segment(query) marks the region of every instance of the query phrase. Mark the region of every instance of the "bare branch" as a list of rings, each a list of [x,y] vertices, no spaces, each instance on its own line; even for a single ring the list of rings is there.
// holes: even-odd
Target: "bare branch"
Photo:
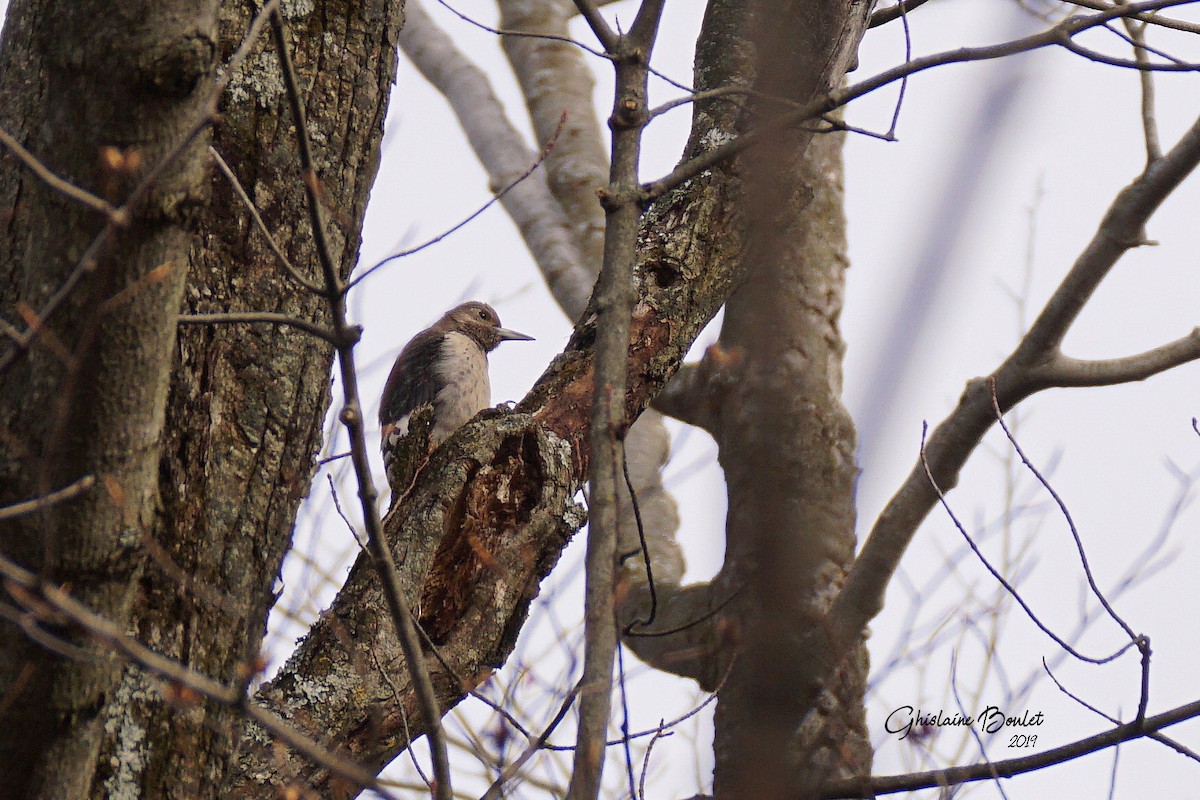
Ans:
[[[574,0],[575,6],[579,13],[585,20],[604,48],[607,53],[611,54],[616,50],[620,37],[607,23],[600,14],[596,5],[590,0]]]
[[[883,593],[903,553],[924,518],[939,499],[930,482],[944,490],[955,486],[962,466],[995,420],[991,391],[994,385],[998,407],[1005,411],[1038,390],[1067,382],[1052,382],[1039,372],[1047,362],[1054,363],[1063,337],[1097,287],[1124,252],[1137,243],[1146,221],[1200,161],[1200,119],[1172,149],[1116,197],[1093,237],[1013,353],[988,378],[969,381],[956,409],[935,430],[926,449],[928,458],[917,464],[878,518],[828,617],[833,646],[806,681],[815,681],[833,668],[882,606]]]
[[[292,315],[276,312],[226,312],[207,314],[184,314],[177,317],[177,323],[183,325],[205,325],[251,323],[263,323],[293,327],[318,337],[335,346],[338,344],[338,338],[334,332],[322,326]]]
[[[102,198],[56,175],[6,131],[0,128],[0,143],[49,187],[122,225],[128,222],[127,216],[120,215],[117,208]]]
[[[253,221],[265,239],[269,248],[285,271],[302,286],[315,294],[320,294],[323,289],[302,275],[286,256],[267,227],[254,203],[248,195],[238,178],[218,151],[210,146],[209,151],[214,162],[225,177],[250,214]]]
[[[362,407],[358,394],[354,347],[357,337],[346,319],[345,295],[328,244],[304,110],[286,40],[282,15],[277,11],[270,16],[271,28],[297,133],[302,173],[314,239],[326,284],[325,292],[333,320],[344,401],[340,417],[349,435],[353,462],[368,539],[368,549],[380,577],[391,618],[396,627],[423,716],[432,759],[437,800],[452,800],[453,795],[446,742],[441,725],[441,712],[423,656],[413,617],[402,592],[394,560],[384,535],[366,448]]]
[[[1098,665],[1112,662],[1130,649],[1136,642],[1128,642],[1116,651],[1106,656],[1094,657],[1086,655],[1074,648],[1064,639],[1052,631],[1037,615],[1019,592],[991,563],[984,555],[948,503],[945,494],[935,480],[926,457],[925,442],[925,434],[928,430],[926,425],[922,431],[921,454],[921,462],[927,478],[944,510],[976,556],[992,576],[1019,605],[1033,623],[1060,647],[1081,661]]]
[[[591,405],[590,448],[591,454],[589,520],[586,559],[584,665],[577,738],[568,800],[593,800],[597,797],[604,760],[604,743],[610,713],[613,662],[618,644],[615,602],[615,563],[619,524],[619,442],[630,425],[625,406],[631,319],[636,296],[633,277],[638,226],[642,208],[637,189],[642,130],[647,122],[647,64],[653,47],[662,8],[658,0],[644,0],[630,35],[620,37],[608,48],[616,68],[612,117],[612,149],[609,184],[600,196],[606,218],[603,266],[595,289],[597,324],[595,389]]]
[[[218,101],[227,84],[237,72],[261,32],[267,18],[277,7],[279,0],[268,0],[261,11],[256,15],[240,45],[220,72],[206,106],[208,112],[147,171],[143,174],[119,207],[107,213],[108,221],[86,249],[71,272],[19,337],[12,337],[16,346],[0,358],[0,373],[5,372],[42,332],[47,322],[74,292],[83,279],[96,269],[101,254],[108,246],[119,230],[127,224],[158,179],[182,157],[196,140],[209,129],[216,119]]]
[[[1074,40],[1070,34],[1063,32],[1057,44],[1070,51],[1091,61],[1121,68],[1135,70],[1143,73],[1164,72],[1189,72],[1200,71],[1200,63],[1188,62],[1173,60],[1169,63],[1157,63],[1151,62],[1146,58],[1144,50],[1139,50],[1138,58],[1131,60],[1108,55],[1080,44]]]
[[[917,58],[845,89],[835,90],[814,100],[798,110],[782,114],[762,123],[756,128],[677,166],[671,173],[642,187],[646,201],[650,201],[736,155],[779,130],[822,116],[886,85],[927,69],[948,64],[997,59],[1050,46],[1065,46],[1075,35],[1118,18],[1136,15],[1143,12],[1190,3],[1195,0],[1149,0],[1115,7],[1091,16],[1069,18],[1043,32],[1002,44],[959,49]]]
[[[1138,13],[1129,16],[1128,18],[1150,25],[1196,34],[1200,34],[1200,25],[1193,23],[1161,16],[1155,13]],[[1118,4],[1111,3],[1106,0],[1068,0],[1073,5],[1099,11],[1114,9]]]
[[[1144,380],[1173,368],[1200,359],[1200,327],[1174,341],[1136,355],[1120,358],[1100,360],[1081,360],[1059,354],[1048,363],[1034,370],[1039,382],[1058,387],[1075,387],[1104,386]]]
[[[1034,755],[993,762],[904,775],[843,780],[828,784],[822,788],[820,796],[828,800],[839,798],[870,798],[880,795],[937,787],[952,786],[975,781],[1011,777],[1059,764],[1111,747],[1146,736],[1151,732],[1200,716],[1200,701],[1196,701],[1145,719],[1140,723],[1120,725],[1102,733]]]
[[[379,791],[387,797],[394,797],[376,782],[374,775],[347,761],[334,755],[326,748],[300,733],[276,715],[247,703],[244,693],[156,653],[103,617],[96,614],[61,589],[52,586],[0,554],[0,571],[9,587],[19,586],[39,603],[53,609],[53,613],[77,625],[90,637],[138,668],[171,682],[164,694],[185,705],[197,697],[203,697],[223,705],[239,709],[268,732],[322,766],[359,786]],[[34,615],[46,613],[33,610]]]
[[[928,0],[901,0],[892,5],[879,9],[872,13],[867,28],[874,28],[903,17],[910,12],[924,4]]]
[[[61,488],[36,498],[0,507],[0,521],[6,520],[32,513],[78,496],[91,489],[95,483],[95,478],[91,475],[85,475],[72,483]]]
[[[742,359],[742,351],[725,349],[717,342],[707,348],[699,363],[684,364],[653,401],[654,408],[662,413],[687,423],[702,428],[717,437],[720,427],[719,409],[722,397],[737,378],[737,367]]]

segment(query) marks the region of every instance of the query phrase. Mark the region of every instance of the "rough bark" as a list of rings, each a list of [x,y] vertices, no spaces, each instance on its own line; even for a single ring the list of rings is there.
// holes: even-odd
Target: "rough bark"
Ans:
[[[182,305],[189,312],[273,309],[320,322],[327,306],[284,275],[223,176],[199,169],[207,162],[203,140],[192,157],[195,199],[178,189],[172,206],[151,216],[155,235],[170,222],[172,251],[161,254],[137,224],[120,238],[122,268],[146,270],[169,261],[179,268],[135,297],[137,317],[162,340],[164,358],[143,357],[110,381],[119,392],[153,395],[157,426],[141,433],[153,446],[134,446],[153,503],[139,508],[141,487],[121,476],[128,516],[121,528],[89,512],[88,530],[105,539],[99,574],[116,599],[88,595],[81,580],[72,580],[72,591],[160,652],[232,685],[253,668],[280,562],[288,546],[296,510],[308,487],[328,399],[329,345],[292,330],[243,325],[184,329],[175,345],[173,320]],[[98,143],[143,144],[128,130],[112,134],[103,127],[108,114],[127,129],[136,129],[163,115],[139,107],[144,86],[105,66],[109,52],[123,54],[139,41],[129,33],[202,13],[189,5],[176,13],[160,5],[115,16],[111,8],[78,7],[78,25],[65,25],[34,2],[10,6],[3,48],[8,82],[5,121],[35,153],[51,152],[38,137],[50,132],[60,147],[88,134],[85,165],[77,170],[52,165],[88,186]],[[376,165],[403,4],[333,2],[285,6],[327,203],[336,211],[330,237],[343,275],[355,264],[362,216]],[[158,686],[132,667],[120,673],[106,661],[105,683],[91,681],[91,703],[76,701],[69,728],[93,733],[88,748],[57,755],[54,771],[81,777],[54,797],[110,796],[119,791],[158,797],[181,791],[197,798],[219,795],[228,764],[233,712],[201,704],[182,710],[164,703]],[[211,139],[257,203],[276,239],[301,271],[316,275],[290,120],[275,55],[263,41],[221,99],[222,118]],[[33,228],[51,234],[39,241],[10,235],[4,242],[24,246],[28,258],[55,265],[80,249],[57,226],[82,233],[96,228],[60,199],[47,194],[7,160],[4,206],[49,218]],[[210,5],[206,35],[211,46],[204,81],[244,38],[252,8],[225,3],[218,33]],[[92,380],[87,414],[70,416],[73,440],[101,437],[128,418],[119,408],[96,402]],[[42,52],[51,40],[73,78],[101,85],[66,97],[29,90],[30,82],[57,69]],[[72,669],[4,627],[3,636],[15,638],[17,668],[34,656],[47,660],[46,672],[72,681]],[[5,320],[18,296],[37,309],[40,300],[5,273]],[[55,757],[38,730],[7,724],[31,750]],[[42,717],[37,695],[26,691],[7,711]],[[6,430],[30,431],[29,421],[4,420]],[[152,140],[142,163],[151,163],[163,144]],[[53,119],[39,123],[38,105]],[[134,97],[111,96],[125,86]],[[17,405],[5,396],[4,413]]]
[[[420,473],[409,496],[389,514],[384,527],[427,626],[434,630],[437,652],[425,657],[446,709],[507,655],[538,581],[566,542],[567,531],[583,522],[570,500],[586,476],[589,456],[588,433],[594,382],[595,315],[588,309],[567,346],[512,415],[485,416],[456,433]],[[413,704],[392,626],[374,624],[353,628],[353,636],[309,635],[277,677],[255,698],[319,741],[331,730],[358,730],[369,747],[354,753],[374,765],[388,762],[421,732],[407,711]],[[701,179],[679,190],[677,213],[659,216],[660,229],[644,243],[635,282],[640,300],[634,311],[625,408],[633,419],[671,375],[696,337],[734,287],[736,260],[722,259],[706,265],[661,264],[673,236],[719,255],[727,208],[707,194],[708,185]],[[259,796],[258,783],[283,786],[295,781],[321,789],[332,784],[328,772],[278,750],[248,729],[238,784],[245,796]],[[334,606],[374,618],[384,613],[366,582],[350,582]],[[497,474],[504,475],[505,503],[478,503],[472,500]],[[522,438],[551,443],[519,446],[503,431],[510,424],[519,424]],[[539,509],[527,517],[541,522],[513,525],[510,508]],[[337,697],[337,723],[312,711]],[[471,598],[488,596],[492,580],[509,588],[483,606]],[[346,665],[315,676],[305,665],[320,663]],[[351,674],[369,681],[361,691],[345,692]],[[507,532],[496,539],[471,537],[472,530]],[[712,240],[696,241],[691,222],[711,233]],[[388,667],[372,675],[377,655]],[[362,557],[352,572],[369,572]],[[675,277],[670,281],[660,279],[665,269]],[[336,619],[321,623],[338,630]],[[469,530],[458,528],[468,518]]]
[[[136,587],[143,568],[138,531],[153,524],[158,491],[157,466],[174,337],[174,318],[187,273],[188,223],[205,200],[205,137],[199,138],[162,173],[129,224],[106,239],[93,257],[87,250],[109,220],[43,184],[8,151],[0,157],[0,315],[12,326],[41,311],[79,269],[83,276],[31,348],[22,352],[11,338],[3,341],[4,376],[0,383],[0,504],[38,496],[91,474],[97,486],[80,498],[3,525],[0,534],[6,553],[55,582],[69,584],[76,595],[121,625],[129,621],[138,603]],[[206,116],[216,53],[215,3],[47,3],[29,0],[11,5],[0,54],[0,124],[61,178],[113,202],[120,202],[140,176],[179,143]],[[18,625],[0,622],[0,685],[6,695],[0,729],[0,796],[35,798],[83,797],[88,794],[104,734],[104,709],[116,697],[117,662],[110,657],[70,660],[26,638]]]
[[[134,527],[135,542],[117,604],[93,603],[156,649],[232,685],[241,680],[258,647],[271,590],[299,499],[307,489],[326,393],[329,349],[287,329],[227,327],[191,331],[181,337],[157,477],[162,495]],[[579,520],[570,498],[586,472],[588,419],[594,387],[595,314],[585,310],[570,343],[514,414],[480,420],[458,434],[421,474],[406,503],[389,516],[387,528],[440,656],[427,656],[447,707],[508,652],[536,585]],[[663,197],[645,219],[639,244],[625,417],[635,419],[678,366],[691,343],[750,267],[737,210],[742,186],[735,165],[709,171]],[[244,741],[233,779],[242,796],[272,796],[280,785],[333,788],[328,776],[273,746],[228,712],[199,704],[183,710],[164,706],[156,688],[131,669],[120,679],[110,663],[103,667],[110,691],[91,708],[92,749],[78,759],[85,793],[103,797],[119,786],[159,797],[180,789],[200,797],[222,794],[229,741]],[[293,44],[329,207],[335,210],[334,255],[345,272],[354,261],[363,204],[374,168],[398,25],[397,4],[292,6]],[[256,698],[308,733],[376,767],[390,760],[410,739],[402,720],[414,705],[392,635],[366,566],[360,564],[335,605],[279,677]],[[287,114],[272,56],[259,48],[228,93],[214,143],[242,179],[290,258],[310,275],[311,255]],[[210,206],[196,221],[185,310],[270,309],[321,321],[324,304],[286,281],[227,189],[218,179]],[[792,92],[802,102],[839,81],[863,11],[855,5],[821,10],[836,29],[810,65],[814,79]],[[225,55],[247,26],[242,10],[225,9],[219,52]],[[720,142],[711,120],[699,119],[692,152]],[[741,47],[729,31],[717,31],[711,47]],[[5,275],[5,313],[22,288]],[[171,559],[145,555],[146,535]],[[336,719],[312,713],[334,700]],[[23,141],[37,143],[29,129],[21,128]]]
[[[603,258],[605,217],[595,193],[607,185],[609,165],[593,102],[594,81],[583,53],[560,39],[510,36],[503,38],[504,50],[520,83],[535,134],[544,141],[552,135],[565,112],[566,124],[545,164],[549,190],[566,220],[581,264],[590,272],[589,292]],[[641,536],[633,511],[633,500],[623,480],[618,488],[620,516],[619,553],[636,553],[644,535],[657,579],[677,584],[686,568],[676,537],[680,517],[674,500],[662,484],[662,470],[669,457],[669,435],[660,414],[648,409],[635,421],[624,440],[625,454],[641,517]],[[576,11],[574,4],[563,0],[501,0],[501,27],[551,37],[570,37],[569,19]],[[526,234],[526,239],[562,310],[572,319],[579,319],[589,294],[578,295],[558,290],[553,252],[541,247]],[[642,559],[630,559],[625,577],[631,586],[647,584]],[[515,217],[523,232],[528,227]]]

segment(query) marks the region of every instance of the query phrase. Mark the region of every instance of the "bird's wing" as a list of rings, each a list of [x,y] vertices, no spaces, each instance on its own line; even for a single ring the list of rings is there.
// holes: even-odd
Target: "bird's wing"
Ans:
[[[435,402],[440,386],[434,366],[442,347],[444,334],[434,331],[426,331],[416,337],[407,344],[398,357],[386,381],[380,405],[379,418],[381,425],[397,423],[423,404]]]

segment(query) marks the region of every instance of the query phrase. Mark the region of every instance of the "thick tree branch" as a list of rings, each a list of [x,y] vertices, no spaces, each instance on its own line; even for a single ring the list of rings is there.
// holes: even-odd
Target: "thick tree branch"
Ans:
[[[1035,380],[1040,384],[1058,387],[1078,387],[1101,386],[1140,381],[1187,363],[1200,359],[1200,327],[1174,341],[1136,355],[1104,360],[1079,360],[1060,354],[1046,364],[1033,370]]]
[[[742,359],[740,352],[726,350],[719,344],[714,344],[707,349],[701,361],[684,365],[653,401],[654,408],[666,415],[701,428],[716,437],[720,430],[719,410],[723,396],[737,379],[737,368]]]
[[[556,128],[563,113],[567,113],[567,124],[560,144],[546,161],[549,189],[558,200],[571,228],[571,233],[582,262],[594,275],[598,273],[603,256],[605,222],[603,212],[596,198],[596,191],[606,185],[609,167],[605,146],[592,101],[594,78],[579,51],[542,36],[568,36],[567,4],[550,0],[532,1],[500,0],[501,24],[506,29],[531,33],[533,37],[504,36],[502,45],[521,87],[536,136],[544,142]],[[572,319],[578,319],[579,308],[563,307]]]
[[[929,469],[938,486],[947,491],[956,485],[961,468],[996,418],[992,405],[993,385],[1000,410],[1006,411],[1036,391],[1054,386],[1084,385],[1071,362],[1061,362],[1058,348],[1074,320],[1122,254],[1139,243],[1142,229],[1155,210],[1200,163],[1200,119],[1180,140],[1178,144],[1117,196],[1094,235],[1012,355],[990,376],[969,381],[956,410],[935,429],[926,451]],[[811,634],[817,636],[829,635],[829,646],[815,647],[812,671],[803,678],[813,686],[837,664],[848,646],[882,607],[884,591],[903,553],[921,522],[938,500],[923,467],[919,462],[882,512],[828,616],[829,624]],[[1123,359],[1097,370],[1102,383],[1119,376],[1134,380],[1172,364],[1186,362],[1196,346],[1189,336],[1166,349],[1170,356],[1158,360],[1162,352],[1134,367]]]
[[[454,111],[473,149],[487,171],[493,187],[508,185],[538,157],[508,119],[485,74],[457,49],[448,35],[438,27],[419,3],[410,1],[406,6],[406,23],[400,38],[400,47],[426,79],[444,95]],[[572,319],[577,317],[586,304],[594,281],[594,269],[586,264],[571,235],[571,224],[547,186],[545,172],[539,171],[512,188],[500,201],[519,229],[556,300]]]
[[[508,654],[539,583],[583,517],[571,499],[587,474],[589,417],[595,383],[594,352],[597,317],[586,312],[566,348],[512,415],[486,412],[436,450],[406,499],[384,521],[410,605],[422,608],[421,624],[438,647],[441,658],[425,656],[443,707],[450,706]],[[364,653],[373,650],[393,677],[407,674],[392,626],[381,623],[382,596],[368,564],[361,558],[331,609],[324,614],[276,679],[263,687],[256,701],[313,734],[317,732],[341,742],[365,763],[382,767],[409,742],[392,689],[374,671],[357,668]],[[697,335],[717,311],[735,282],[736,260],[728,258],[727,209],[719,195],[701,182],[685,197],[652,213],[649,225],[659,230],[642,249],[634,279],[637,297],[629,340],[624,415],[632,420],[671,375]],[[299,779],[314,787],[327,786],[328,773],[300,759],[283,759],[268,745],[249,747],[238,765],[238,787],[267,774],[266,785],[282,786]],[[670,254],[686,238],[691,255],[713,261],[686,267]],[[666,287],[654,277],[657,265],[669,262],[680,278]],[[416,709],[411,687],[396,679],[405,713]]]

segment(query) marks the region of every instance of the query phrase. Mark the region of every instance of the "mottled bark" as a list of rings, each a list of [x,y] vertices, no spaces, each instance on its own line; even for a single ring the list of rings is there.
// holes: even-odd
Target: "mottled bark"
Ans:
[[[583,53],[560,39],[510,36],[503,38],[504,50],[518,79],[536,135],[546,142],[566,113],[566,124],[545,164],[549,190],[567,222],[580,264],[593,276],[587,293],[580,295],[558,290],[553,252],[524,236],[560,306],[570,319],[579,319],[603,257],[605,217],[596,192],[607,185],[609,165],[600,125],[593,104],[594,80]],[[662,484],[662,470],[669,458],[669,437],[660,414],[649,410],[636,420],[623,441],[642,521],[641,536],[633,510],[633,498],[622,480],[618,489],[620,514],[619,553],[638,551],[643,535],[651,554],[656,578],[674,584],[681,579],[685,565],[676,537],[680,517],[674,500]],[[568,0],[501,0],[500,5],[503,29],[538,34],[549,37],[570,37],[569,19],[577,10]],[[646,572],[640,559],[628,561],[627,579],[634,585],[646,585]],[[524,234],[528,226],[514,216]]]
[[[456,433],[421,471],[407,499],[390,513],[384,525],[425,627],[431,631],[438,653],[425,657],[446,709],[507,657],[538,582],[583,518],[570,500],[588,472],[588,435],[594,386],[595,315],[588,309],[566,348],[511,415],[492,412]],[[384,612],[372,583],[351,580],[334,605],[318,629],[330,632],[307,637],[276,679],[260,691],[255,701],[272,709],[314,738],[324,741],[331,731],[356,731],[352,752],[374,766],[393,759],[421,729],[411,714],[413,701],[392,626],[380,623],[344,625],[341,618],[378,620]],[[634,282],[639,300],[633,315],[625,414],[634,418],[677,368],[690,345],[733,288],[736,260],[723,259],[702,270],[683,265],[662,266],[677,278],[664,282],[654,260],[666,256],[662,249],[644,250]],[[297,781],[322,788],[332,785],[330,774],[274,747],[248,727],[238,783],[242,796],[272,796],[270,787]],[[698,180],[680,190],[676,199],[694,212],[660,216],[658,242],[692,235],[676,228],[697,220],[697,205],[706,230],[719,231],[723,206],[705,201],[706,182]],[[473,500],[502,487],[502,503]],[[328,704],[335,706],[336,716],[314,713]],[[369,574],[364,557],[351,572]],[[352,675],[359,681],[354,691],[345,691]],[[711,251],[721,253],[719,240],[713,240]]]
[[[0,536],[6,554],[60,584],[121,625],[137,614],[137,584],[143,565],[138,532],[153,524],[158,493],[157,469],[170,365],[174,349],[174,318],[188,269],[189,223],[205,199],[205,137],[198,138],[163,172],[130,221],[88,254],[109,219],[45,186],[7,150],[0,159],[0,317],[22,331],[76,273],[83,276],[31,348],[22,352],[11,338],[0,340],[0,505],[43,494],[90,474],[98,484],[82,497],[2,526]],[[58,176],[113,202],[120,203],[142,173],[175,147],[206,116],[217,49],[215,3],[47,3],[28,0],[11,5],[0,51],[0,124]],[[0,691],[5,697],[0,724],[0,797],[78,798],[88,795],[103,744],[105,708],[115,697],[119,667],[112,657],[70,660],[30,640],[9,620],[0,622]]]
[[[125,394],[154,393],[158,427],[140,431],[150,442],[127,448],[142,459],[153,504],[139,511],[140,489],[122,477],[126,509],[122,528],[90,513],[87,529],[106,539],[101,574],[121,603],[81,592],[82,581],[72,580],[72,592],[130,629],[150,647],[230,684],[242,679],[256,658],[280,562],[288,546],[296,510],[308,487],[328,399],[329,345],[292,329],[259,326],[189,327],[175,340],[174,323],[186,274],[182,311],[273,310],[323,322],[327,305],[285,277],[224,178],[206,168],[205,139],[191,157],[195,198],[179,190],[166,211],[153,210],[153,226],[172,225],[172,253],[158,252],[137,225],[121,235],[123,269],[173,265],[167,279],[136,295],[135,304],[154,301],[153,312],[130,306],[164,344],[165,360],[141,359],[114,383]],[[285,4],[327,204],[336,211],[330,233],[343,275],[354,265],[367,192],[375,170],[395,55],[402,3]],[[48,130],[59,143],[91,135],[85,155],[93,173],[98,144],[143,145],[143,164],[151,164],[163,145],[133,135],[157,117],[138,102],[166,102],[105,64],[107,53],[123,54],[138,40],[130,33],[186,18],[159,4],[121,17],[107,7],[79,7],[80,25],[64,26],[54,15],[27,3],[10,6],[5,36],[3,74],[25,105],[5,104],[29,148],[45,152],[37,136]],[[56,771],[82,775],[71,791],[47,795],[57,797],[109,796],[118,791],[157,797],[180,791],[192,797],[220,796],[232,739],[233,712],[200,704],[184,710],[164,704],[157,685],[132,667],[119,674],[106,662],[106,684],[94,686],[94,700],[69,720],[70,729],[95,733],[88,750],[58,756]],[[254,50],[220,102],[222,117],[211,138],[254,199],[277,240],[303,273],[316,275],[290,117],[274,52],[264,40]],[[71,96],[48,103],[45,92],[21,96],[47,67],[33,64],[49,40],[65,55],[72,75],[108,88],[93,89],[95,104]],[[205,36],[210,48],[197,96],[245,35],[252,7],[226,3],[217,29],[211,6]],[[3,194],[4,206],[63,220],[68,230],[95,231],[95,222],[69,224],[81,215],[18,173],[22,185]],[[72,415],[71,436],[77,440],[102,436],[123,421],[118,408],[96,402],[94,385],[87,388],[95,417]],[[79,248],[53,226],[41,242],[21,241],[31,256],[49,263],[77,257]],[[5,319],[18,295],[37,309],[40,302],[6,273]],[[26,729],[20,734],[33,751],[47,750],[46,741]],[[47,672],[71,676],[63,661],[53,656]],[[52,121],[40,124],[28,104],[44,106]],[[9,712],[39,707],[24,693]],[[108,113],[127,130],[113,134],[103,126]],[[63,169],[65,175],[89,185],[87,170]],[[169,134],[178,136],[183,126],[173,119]],[[17,171],[10,159],[3,162],[6,175]],[[110,96],[124,86],[133,97]]]

